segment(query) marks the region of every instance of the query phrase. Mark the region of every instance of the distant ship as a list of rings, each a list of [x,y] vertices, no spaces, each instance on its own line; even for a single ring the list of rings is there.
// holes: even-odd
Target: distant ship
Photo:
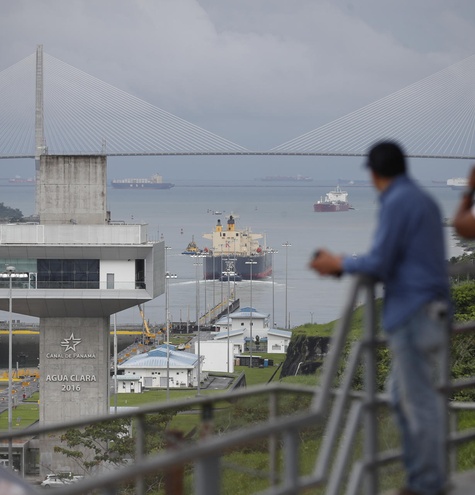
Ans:
[[[447,186],[453,189],[457,189],[466,188],[468,185],[468,179],[466,178],[452,178],[447,180]]]
[[[335,190],[333,190],[327,193],[324,198],[322,198],[314,204],[314,212],[331,212],[348,211],[351,207],[347,199],[349,194],[345,191],[342,191],[338,185]]]
[[[203,235],[204,238],[212,241],[212,248],[203,250],[206,255],[204,259],[204,279],[222,280],[222,276],[227,282],[228,278],[223,272],[234,273],[235,277],[230,275],[228,279],[251,279],[251,272],[253,280],[264,278],[272,274],[272,251],[262,246],[259,240],[264,238],[264,246],[266,241],[263,235],[251,233],[250,229],[239,230],[235,228],[235,219],[231,214],[227,221],[227,225],[224,229],[219,218],[213,233]]]
[[[372,182],[369,180],[363,180],[343,179],[338,179],[338,184],[339,186],[350,187],[365,187],[372,186]]]
[[[192,236],[192,241],[188,243],[187,247],[186,248],[181,254],[192,255],[200,254],[202,251],[198,247],[194,240],[194,236]]]
[[[155,174],[148,178],[138,178],[116,179],[112,180],[111,184],[113,188],[124,189],[139,188],[148,189],[169,189],[175,186],[173,185],[175,184],[163,182],[163,178],[160,174]]]
[[[311,177],[300,175],[296,175],[298,176],[266,176],[261,178],[262,181],[271,181],[290,182],[311,181],[313,181],[313,178]]]
[[[20,176],[16,176],[14,177],[9,179],[8,182],[9,185],[36,185],[36,180],[33,178],[24,178]]]

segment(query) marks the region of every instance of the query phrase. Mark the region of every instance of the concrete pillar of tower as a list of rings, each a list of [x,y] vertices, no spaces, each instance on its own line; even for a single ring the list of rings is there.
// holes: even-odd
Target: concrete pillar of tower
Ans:
[[[109,412],[110,326],[110,317],[90,318],[62,317],[64,318],[41,318],[40,323],[40,424],[45,425],[62,423],[89,416],[105,415]],[[74,460],[68,459],[65,455],[54,452],[54,445],[60,445],[59,434],[55,436],[50,435],[40,438],[40,471],[42,475],[53,472],[78,470]]]
[[[107,157],[102,155],[92,156],[77,156],[41,155],[39,176],[37,180],[37,197],[38,211],[41,224],[55,225],[78,224],[94,225],[107,223],[106,202],[106,194],[107,182],[106,178],[107,166]]]
[[[76,317],[72,307],[69,316],[55,315],[55,309],[51,308],[51,317],[40,319],[40,424],[44,426],[70,421],[87,416],[95,416],[108,413],[109,407],[109,397],[108,393],[110,361],[109,351],[110,317]],[[40,225],[89,225],[106,224],[106,183],[107,157],[102,155],[80,156],[42,155],[41,159],[37,189]],[[54,447],[60,441],[54,435],[40,438],[40,474],[63,471],[73,471],[73,462],[63,455],[54,452]]]

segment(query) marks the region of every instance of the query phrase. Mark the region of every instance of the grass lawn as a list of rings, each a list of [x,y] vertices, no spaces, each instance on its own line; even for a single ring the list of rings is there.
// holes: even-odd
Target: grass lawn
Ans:
[[[21,403],[12,409],[12,429],[14,430],[26,428],[38,421],[39,415],[39,405],[37,401],[28,401],[24,403]],[[0,416],[0,430],[8,430],[8,412],[6,409]]]
[[[37,392],[28,399],[16,407],[12,412],[12,426],[14,429],[25,428],[39,420],[39,394]],[[235,367],[235,372],[233,376],[237,376],[243,371],[246,375],[246,381],[248,386],[267,383],[276,370],[279,363],[283,362],[285,355],[281,354],[262,354],[261,357],[274,360],[274,366],[270,367],[262,368]],[[140,394],[118,394],[117,399],[117,406],[137,407],[146,404],[165,402],[167,399],[167,390],[147,390]],[[181,414],[176,416],[171,427],[187,431],[193,428],[200,420],[200,415],[195,412],[188,414]],[[183,400],[190,397],[196,397],[197,393],[196,389],[170,389],[170,400]],[[6,410],[0,416],[0,430],[8,430],[8,411]],[[205,396],[218,394],[222,391],[201,389],[200,395]],[[112,407],[116,404],[114,396],[112,396],[110,403]],[[278,373],[274,379],[278,379]]]
[[[286,356],[285,354],[281,354],[253,353],[254,357],[256,355],[264,359],[268,359],[273,361],[273,366],[260,368],[256,367],[251,368],[247,366],[235,366],[234,369],[235,373],[239,373],[244,372],[246,376],[246,385],[250,386],[268,383],[271,378],[274,381],[278,380],[280,375],[280,370],[273,376],[277,369],[278,365],[284,361]]]

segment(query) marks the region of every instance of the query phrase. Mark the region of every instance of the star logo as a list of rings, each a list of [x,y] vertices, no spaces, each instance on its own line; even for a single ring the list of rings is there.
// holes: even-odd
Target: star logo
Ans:
[[[80,342],[81,344],[81,339],[75,339],[73,333],[70,334],[72,335],[68,338],[63,339],[63,340],[60,345],[64,347],[66,347],[65,348],[64,352],[68,352],[66,351],[71,350],[76,353],[76,347]]]

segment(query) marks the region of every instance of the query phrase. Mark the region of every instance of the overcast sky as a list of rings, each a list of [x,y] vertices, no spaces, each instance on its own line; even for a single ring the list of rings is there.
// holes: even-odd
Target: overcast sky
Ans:
[[[165,110],[250,149],[269,149],[381,98],[474,54],[475,40],[475,1],[469,0],[220,0],[0,0],[0,71],[33,53],[39,43],[44,45],[44,52]],[[228,159],[230,164],[242,164],[241,170],[230,166],[225,171],[231,178],[238,173],[265,175],[291,172],[324,177],[358,176],[364,172],[355,169],[355,159],[323,158]],[[116,176],[150,174],[158,170],[169,179],[221,174],[224,158],[180,159],[149,158],[109,159]],[[462,161],[446,161],[439,164],[418,164],[416,173],[442,178],[466,173],[469,164]],[[132,175],[126,168],[133,162],[136,166]],[[201,164],[199,171],[191,165]]]

